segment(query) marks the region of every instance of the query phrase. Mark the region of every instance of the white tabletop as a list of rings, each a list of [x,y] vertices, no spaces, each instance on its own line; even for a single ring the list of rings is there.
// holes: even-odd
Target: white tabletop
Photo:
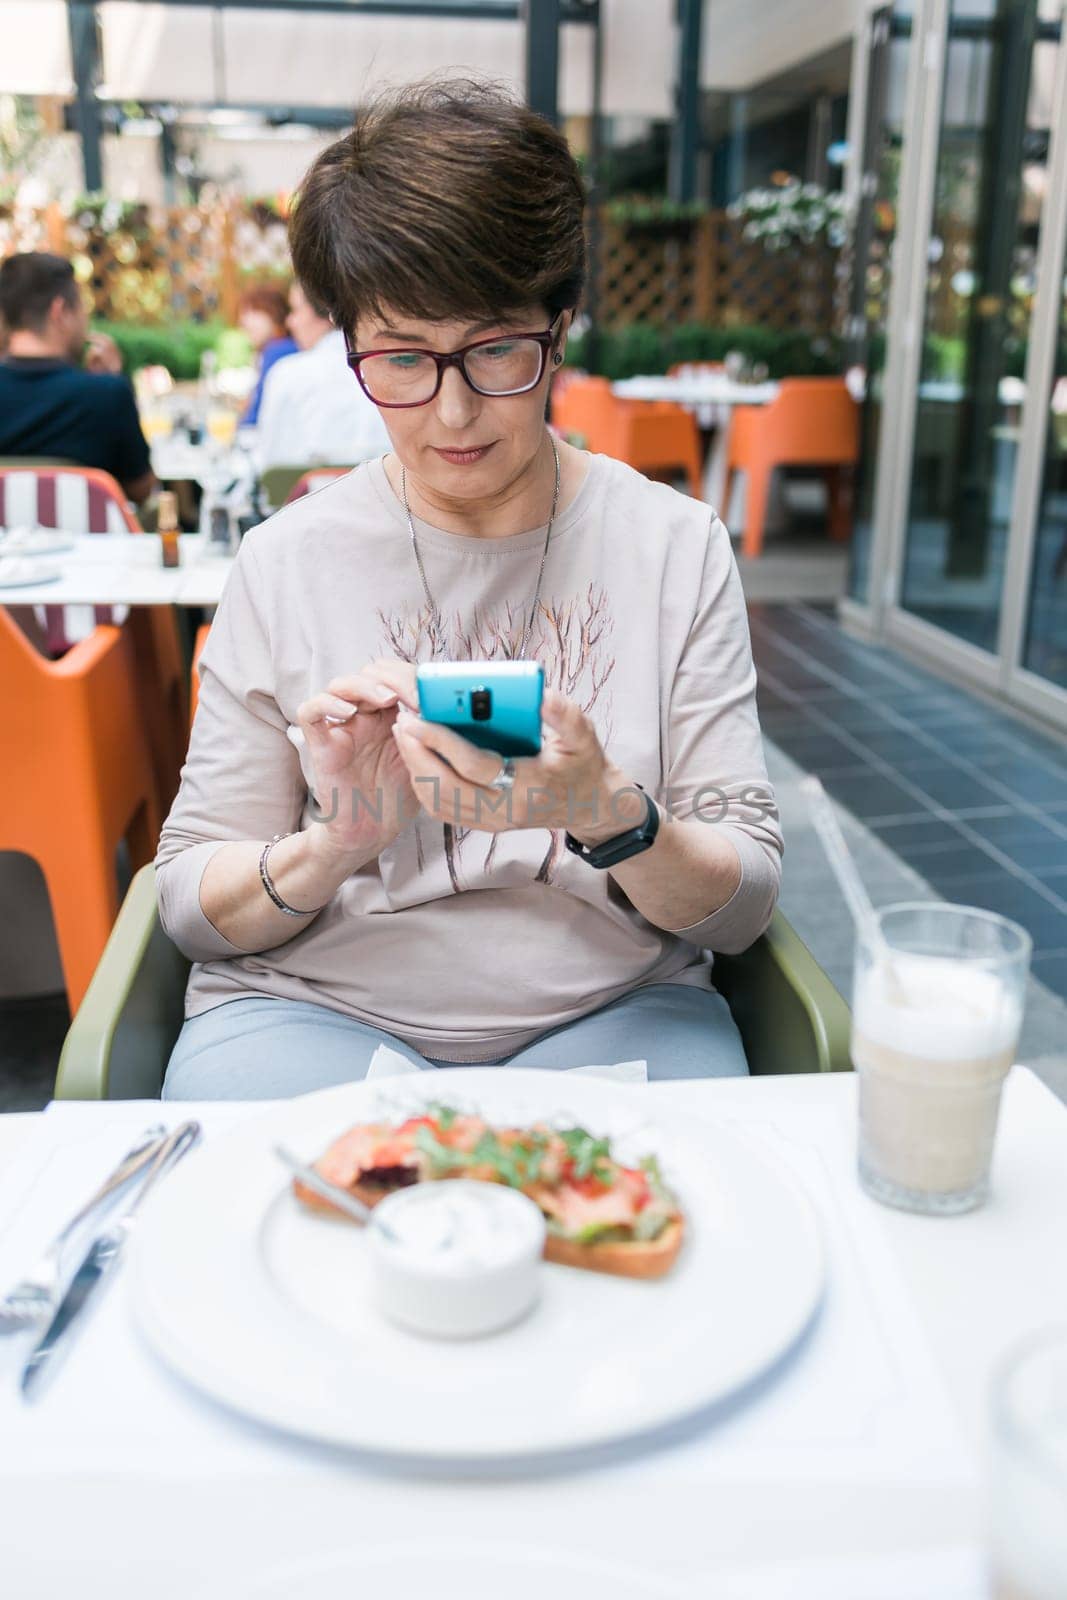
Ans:
[[[181,565],[173,569],[163,568],[159,536],[148,534],[111,535],[95,534],[76,538],[73,549],[41,558],[41,565],[60,573],[57,579],[20,587],[0,588],[0,604],[11,606],[44,604],[212,606],[218,603],[234,560],[213,553],[200,534],[181,535]]]
[[[131,1331],[123,1281],[113,1286],[41,1403],[22,1407],[13,1388],[19,1349],[0,1348],[0,1498],[5,1589],[25,1600],[50,1600],[77,1579],[79,1594],[176,1600],[216,1581],[232,1600],[252,1578],[316,1552],[350,1550],[356,1575],[359,1548],[369,1542],[486,1534],[501,1542],[613,1557],[634,1572],[660,1575],[703,1597],[714,1573],[716,1595],[798,1600],[881,1600],[890,1555],[918,1563],[893,1591],[894,1600],[979,1600],[981,1589],[946,1577],[973,1565],[982,1534],[981,1453],[991,1369],[1014,1339],[1067,1315],[1067,1276],[1057,1270],[1067,1203],[1067,1110],[1027,1071],[1017,1068],[1007,1085],[991,1203],[981,1212],[948,1221],[886,1211],[859,1193],[853,1170],[855,1080],[847,1076],[687,1082],[632,1089],[701,1117],[726,1120],[773,1147],[807,1185],[822,1215],[828,1255],[828,1293],[818,1324],[782,1370],[726,1417],[673,1436],[654,1450],[635,1449],[550,1476],[411,1477],[283,1439],[217,1409],[171,1377]],[[0,1120],[0,1284],[16,1276],[82,1196],[89,1159],[110,1164],[151,1117],[173,1120],[195,1108],[134,1104],[56,1106],[42,1117]],[[883,1574],[877,1589],[854,1577],[836,1588],[826,1576],[769,1587],[735,1587],[730,1573],[773,1556],[779,1562],[856,1559]],[[260,1108],[216,1105],[199,1108],[209,1138]],[[965,1550],[942,1569],[946,1546]]]
[[[205,435],[199,444],[192,444],[182,431],[154,438],[150,444],[153,473],[162,481],[192,481],[206,487],[212,481],[223,481],[248,471],[250,453],[254,453],[259,433],[255,428],[240,428],[234,445],[222,447]]]
[[[725,372],[672,376],[639,376],[613,383],[612,391],[617,397],[639,400],[666,400],[693,407],[715,406],[762,405],[770,403],[779,393],[779,385],[775,382],[747,384],[735,382]]]
[[[193,445],[182,435],[169,435],[153,439],[151,443],[151,456],[152,468],[157,478],[163,481],[185,481],[200,482],[213,471],[216,465],[218,452],[206,444]]]

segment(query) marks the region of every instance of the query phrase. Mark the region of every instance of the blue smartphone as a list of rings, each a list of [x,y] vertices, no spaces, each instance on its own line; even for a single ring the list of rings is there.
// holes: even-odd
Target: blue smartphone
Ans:
[[[541,748],[541,711],[544,676],[541,664],[530,661],[424,663],[417,667],[417,687],[420,713],[425,720],[448,726],[477,746],[511,757],[537,754]]]

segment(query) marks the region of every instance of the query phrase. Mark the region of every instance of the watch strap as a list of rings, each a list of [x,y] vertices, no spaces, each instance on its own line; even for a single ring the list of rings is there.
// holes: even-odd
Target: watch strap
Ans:
[[[589,846],[574,838],[568,831],[564,836],[567,849],[593,867],[601,870],[610,868],[650,848],[658,834],[660,823],[659,811],[655,803],[644,791],[642,786],[638,785],[646,801],[646,817],[640,824],[594,846]]]

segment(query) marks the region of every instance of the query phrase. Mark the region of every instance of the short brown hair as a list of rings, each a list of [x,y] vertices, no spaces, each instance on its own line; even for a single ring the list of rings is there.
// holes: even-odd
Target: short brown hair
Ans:
[[[239,313],[248,310],[260,311],[270,317],[275,326],[280,329],[285,330],[289,306],[286,292],[278,286],[269,284],[254,284],[245,288],[241,293],[238,304]]]
[[[426,82],[385,96],[358,114],[354,130],[323,152],[308,171],[290,219],[290,242],[296,273],[309,298],[326,306],[337,325],[351,333],[359,316],[390,308],[426,320],[481,320],[542,303],[552,318],[579,303],[585,275],[584,190],[579,170],[561,133],[497,86],[466,80]]]
[[[23,330],[39,332],[43,329],[53,302],[59,296],[69,305],[77,304],[78,292],[72,264],[61,256],[47,252],[24,252],[9,257],[0,267],[0,318],[8,332]]]

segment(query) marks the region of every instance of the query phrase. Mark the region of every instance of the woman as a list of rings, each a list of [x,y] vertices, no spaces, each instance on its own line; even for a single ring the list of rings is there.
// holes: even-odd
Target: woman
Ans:
[[[257,424],[266,376],[277,361],[298,352],[300,346],[288,331],[289,306],[285,292],[276,286],[260,285],[247,288],[239,299],[238,321],[257,353],[257,380],[241,420],[243,426],[253,426]]]
[[[561,362],[585,267],[581,178],[561,136],[537,116],[488,89],[460,84],[417,88],[373,108],[310,169],[290,230],[296,275],[347,336],[354,378],[382,410],[393,452],[284,510],[246,538],[201,660],[200,703],[181,791],[164,830],[157,862],[162,923],[195,965],[164,1093],[175,1098],[280,1096],[361,1077],[377,1044],[388,1043],[421,1067],[459,1063],[559,1066],[646,1057],[652,1078],[745,1072],[744,1054],[725,1004],[710,985],[708,950],[742,951],[766,928],[778,893],[781,840],[761,750],[745,609],[725,527],[708,508],[613,462],[553,441],[544,423],[551,374]],[[543,752],[510,764],[414,714],[416,661],[527,657],[544,664]],[[625,858],[604,871],[587,854],[624,834]]]

